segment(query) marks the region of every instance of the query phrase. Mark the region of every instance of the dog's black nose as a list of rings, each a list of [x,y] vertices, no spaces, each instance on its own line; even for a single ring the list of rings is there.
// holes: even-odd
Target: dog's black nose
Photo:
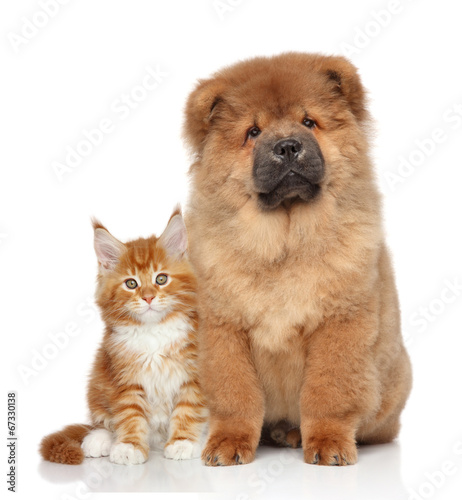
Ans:
[[[275,155],[285,161],[289,162],[295,159],[299,154],[302,149],[302,145],[301,142],[293,138],[286,138],[278,141],[274,146],[273,151]]]

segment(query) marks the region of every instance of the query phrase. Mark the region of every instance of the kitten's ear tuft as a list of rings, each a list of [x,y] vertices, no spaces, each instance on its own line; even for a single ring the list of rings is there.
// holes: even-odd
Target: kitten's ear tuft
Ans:
[[[182,215],[182,213],[180,203],[176,204],[170,217],[169,222],[170,222],[173,217],[177,215],[183,216]]]
[[[166,228],[160,237],[159,242],[165,249],[168,255],[180,258],[184,255],[187,249],[188,241],[186,228],[184,222],[179,206],[177,206],[174,211],[170,219]]]
[[[92,217],[91,220],[94,231],[95,230],[99,228],[103,229],[107,231],[106,227],[97,219],[94,217]]]
[[[98,260],[99,266],[102,271],[108,271],[114,269],[119,261],[121,255],[126,249],[125,245],[110,234],[108,230],[96,219],[92,219],[92,222],[94,230],[94,247]]]

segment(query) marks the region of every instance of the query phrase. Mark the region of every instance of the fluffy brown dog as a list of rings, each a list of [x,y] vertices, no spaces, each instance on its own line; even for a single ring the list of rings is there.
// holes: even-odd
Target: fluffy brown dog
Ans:
[[[356,443],[379,443],[391,441],[399,431],[399,418],[411,387],[410,363],[400,335],[399,308],[391,265],[382,230],[379,195],[373,178],[368,143],[369,118],[365,105],[365,93],[355,68],[342,57],[289,53],[270,58],[255,58],[224,69],[208,80],[200,81],[187,102],[185,133],[196,159],[191,168],[193,185],[188,217],[191,258],[198,276],[202,381],[211,409],[211,427],[203,458],[208,465],[228,465],[252,461],[263,428],[283,421],[291,428],[300,427],[305,461],[311,464],[337,465],[354,464],[357,460]]]

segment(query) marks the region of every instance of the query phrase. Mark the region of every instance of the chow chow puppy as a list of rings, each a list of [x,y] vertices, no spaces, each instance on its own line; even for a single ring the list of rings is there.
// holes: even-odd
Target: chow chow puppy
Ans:
[[[382,228],[380,202],[369,155],[370,118],[366,109],[365,93],[355,67],[344,58],[300,53],[288,53],[276,56],[251,59],[223,69],[209,79],[200,81],[187,102],[184,134],[196,159],[191,167],[192,190],[187,219],[190,242],[190,257],[198,277],[200,328],[200,362],[202,382],[211,410],[210,432],[202,457],[207,465],[229,465],[247,463],[253,460],[262,431],[283,422],[296,446],[293,430],[300,435],[306,463],[343,466],[357,462],[357,443],[385,443],[397,437],[400,416],[411,387],[411,365],[401,337],[399,308],[392,267]]]

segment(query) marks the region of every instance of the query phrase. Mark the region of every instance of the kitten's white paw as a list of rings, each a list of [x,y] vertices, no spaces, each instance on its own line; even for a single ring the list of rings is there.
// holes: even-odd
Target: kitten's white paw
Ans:
[[[182,440],[178,440],[171,444],[165,447],[164,452],[164,457],[175,460],[182,460],[195,458],[199,458],[201,455],[201,449],[199,443],[186,439]]]
[[[143,464],[146,460],[146,459],[142,451],[136,448],[130,443],[117,442],[112,445],[109,457],[110,461],[117,464],[126,465]]]
[[[109,456],[111,446],[113,440],[111,432],[105,429],[94,429],[88,434],[84,438],[82,443],[82,447],[85,457],[91,457],[96,458],[104,456]]]

